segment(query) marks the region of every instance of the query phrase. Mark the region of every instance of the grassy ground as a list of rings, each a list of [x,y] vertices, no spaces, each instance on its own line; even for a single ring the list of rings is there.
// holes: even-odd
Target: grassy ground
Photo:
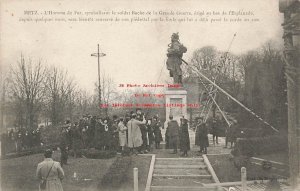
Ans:
[[[139,190],[145,190],[148,174],[151,161],[151,157],[147,156],[132,156],[132,163],[129,169],[128,170],[126,179],[127,179],[121,186],[118,191],[132,191],[133,189],[133,168],[138,168],[139,187]]]
[[[91,159],[81,158],[75,159],[71,157],[68,161],[69,165],[62,166],[65,172],[65,178],[63,181],[63,186],[65,191],[86,191],[103,190],[101,187],[97,188],[98,184],[100,183],[103,176],[107,171],[112,163],[114,162],[115,158],[109,159]],[[32,155],[13,159],[1,160],[1,186],[2,190],[9,191],[34,191],[38,190],[38,181],[35,176],[37,164],[43,160],[43,154],[35,154],[37,155]],[[133,161],[128,171],[128,175],[127,180],[120,186],[120,191],[126,190],[132,190],[133,180],[133,168],[135,167],[139,168],[139,188],[145,188],[151,157],[137,156],[133,156]],[[57,161],[59,161],[59,153],[55,151],[53,158]],[[76,179],[73,178],[74,172],[76,172],[78,178]]]
[[[231,160],[229,154],[224,154],[226,155],[207,155],[208,158],[218,177],[221,183],[222,182],[228,182],[241,181],[240,169],[238,169],[234,166],[232,158]],[[246,167],[247,169],[247,178],[248,180],[252,180],[271,179],[274,174],[271,172],[267,170],[263,170],[261,166],[252,164],[248,164],[250,165]]]

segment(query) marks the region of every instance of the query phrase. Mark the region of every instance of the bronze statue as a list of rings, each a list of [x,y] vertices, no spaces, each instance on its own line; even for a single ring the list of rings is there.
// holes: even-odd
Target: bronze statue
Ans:
[[[168,58],[166,64],[168,69],[170,73],[170,77],[173,77],[173,83],[176,84],[182,84],[182,71],[180,65],[182,64],[182,60],[183,53],[186,53],[187,49],[184,45],[179,42],[179,37],[178,33],[173,33],[171,37],[171,42],[168,46],[167,55]]]

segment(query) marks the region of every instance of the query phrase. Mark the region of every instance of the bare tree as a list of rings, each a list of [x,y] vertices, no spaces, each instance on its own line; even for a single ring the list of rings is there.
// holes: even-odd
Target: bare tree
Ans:
[[[65,71],[56,67],[50,67],[47,71],[46,79],[45,84],[47,95],[47,103],[50,116],[49,116],[53,125],[57,125],[58,123],[63,121],[66,117],[71,118],[73,117],[72,112],[74,105],[75,101],[74,97],[75,91],[75,85],[74,81],[68,78],[68,74],[67,71]]]
[[[15,112],[18,119],[19,117],[20,126],[24,126],[27,128],[32,128],[37,125],[38,113],[41,109],[41,104],[43,100],[44,94],[45,68],[41,63],[41,61],[33,65],[31,58],[27,62],[22,55],[19,63],[15,66],[11,66],[10,71],[10,80],[9,87],[11,95],[14,100],[16,104]]]
[[[101,92],[102,96],[102,103],[106,105],[109,105],[111,101],[117,94],[115,87],[116,87],[113,79],[109,76],[104,73],[102,79]],[[104,107],[104,111],[106,116],[108,116],[109,112],[109,107]]]

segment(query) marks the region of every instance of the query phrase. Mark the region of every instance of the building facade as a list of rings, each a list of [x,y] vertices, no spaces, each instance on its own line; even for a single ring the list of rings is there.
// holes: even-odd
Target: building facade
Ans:
[[[279,0],[279,11],[283,14],[284,20],[282,25],[284,32],[283,31],[284,48],[285,70],[285,74],[287,81],[288,112],[288,132],[289,154],[290,174],[292,186],[295,188],[300,186],[300,60],[299,58],[300,52],[300,1],[299,0]]]

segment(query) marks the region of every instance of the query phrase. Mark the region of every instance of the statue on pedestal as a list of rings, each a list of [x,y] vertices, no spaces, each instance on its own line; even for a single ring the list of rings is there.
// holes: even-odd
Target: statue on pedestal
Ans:
[[[167,46],[169,47],[167,50],[167,56],[168,58],[166,64],[170,74],[170,77],[173,77],[173,83],[176,84],[182,84],[182,71],[181,66],[182,62],[181,58],[182,60],[183,53],[185,53],[187,52],[187,48],[180,43],[178,33],[173,33],[171,37],[171,43]]]

